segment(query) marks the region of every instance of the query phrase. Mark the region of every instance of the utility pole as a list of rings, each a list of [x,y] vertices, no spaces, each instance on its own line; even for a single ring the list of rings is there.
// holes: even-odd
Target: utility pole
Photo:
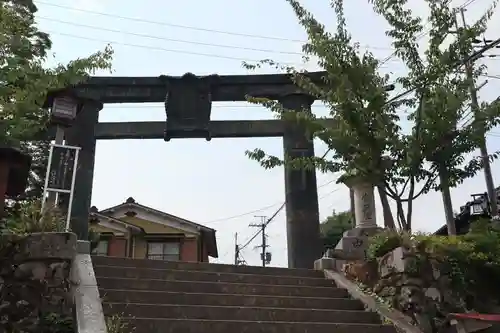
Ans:
[[[247,264],[245,260],[241,255],[241,252],[242,248],[238,243],[238,235],[239,234],[235,233],[235,246],[234,261],[234,265],[245,265]]]
[[[489,198],[491,210],[491,215],[494,217],[498,215],[498,210],[496,193],[490,164],[488,150],[487,152],[485,133],[483,133],[480,145],[480,152],[483,165],[487,191]],[[471,96],[471,107],[476,121],[480,117],[479,113],[480,111],[477,93],[477,89],[474,82],[473,65],[473,61],[465,62],[466,74],[470,85],[469,88]],[[460,11],[462,20],[463,28],[467,28],[467,25],[465,17],[465,9],[461,7]],[[457,24],[457,33],[458,31],[458,22]],[[468,56],[464,54],[465,57]]]
[[[238,243],[238,235],[239,234],[235,233],[235,248],[234,261],[234,265],[239,265],[240,261],[239,259],[240,251]]]
[[[250,224],[251,227],[256,227],[261,228],[262,239],[262,243],[260,246],[256,246],[261,248],[261,254],[262,266],[266,268],[266,264],[270,263],[271,259],[271,253],[267,252],[266,250],[269,245],[267,245],[267,236],[265,232],[267,225],[267,217],[265,216],[254,216],[261,219],[261,223],[257,224]]]

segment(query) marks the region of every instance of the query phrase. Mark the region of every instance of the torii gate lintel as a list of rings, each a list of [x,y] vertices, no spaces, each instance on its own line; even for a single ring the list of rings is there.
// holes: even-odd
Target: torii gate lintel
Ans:
[[[164,78],[154,77],[93,77],[82,84],[69,88],[68,92],[83,101],[81,110],[72,126],[65,133],[67,144],[81,147],[75,185],[74,199],[72,209],[72,228],[78,235],[80,239],[88,239],[88,218],[91,201],[96,139],[124,139],[145,138],[154,139],[163,138],[169,124],[164,122],[98,123],[98,115],[103,103],[165,102],[168,89]],[[315,170],[296,170],[285,166],[285,176],[288,256],[290,268],[312,268],[315,260],[321,256],[322,247],[319,230],[319,215],[316,176]],[[292,82],[289,75],[254,75],[220,76],[211,84],[210,101],[246,101],[247,96],[264,97],[279,100],[285,108],[300,111],[311,106],[313,99],[302,92]],[[275,120],[241,121],[208,121],[205,116],[204,130],[210,131],[211,137],[242,137],[283,136],[284,154],[291,157],[314,156],[314,148],[311,138],[294,122]],[[180,126],[171,128],[172,139],[185,137],[186,124],[182,109],[182,99],[179,104],[174,117]],[[319,82],[324,72],[310,73],[310,76]],[[197,114],[193,108],[189,113],[190,117]],[[180,90],[175,94],[183,94]],[[167,120],[169,116],[167,107]],[[196,120],[194,124],[196,130]]]

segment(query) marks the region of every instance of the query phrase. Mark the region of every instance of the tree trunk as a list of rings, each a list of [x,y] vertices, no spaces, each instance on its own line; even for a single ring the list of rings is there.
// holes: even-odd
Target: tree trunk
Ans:
[[[354,220],[355,216],[355,203],[354,190],[351,188],[349,188],[350,200],[350,208],[351,214]]]
[[[439,168],[439,172],[440,184],[445,215],[446,222],[448,231],[448,235],[456,235],[456,228],[454,216],[450,190],[449,183],[448,173],[445,167],[441,165]]]
[[[380,184],[377,188],[381,202],[383,211],[384,221],[384,227],[392,230],[396,230],[396,228],[392,212],[389,203],[387,195],[385,191],[385,186]]]
[[[409,227],[407,223],[404,211],[403,205],[400,198],[398,199],[396,199],[397,210],[398,222],[401,229],[401,230],[406,231],[410,231]]]

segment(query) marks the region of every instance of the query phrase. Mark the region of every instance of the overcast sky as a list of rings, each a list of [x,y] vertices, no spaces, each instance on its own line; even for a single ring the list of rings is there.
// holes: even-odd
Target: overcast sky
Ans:
[[[113,76],[134,76],[183,75],[186,71],[198,74],[253,74],[241,67],[242,60],[258,60],[268,58],[313,70],[318,68],[313,64],[301,65],[301,42],[306,36],[285,0],[221,0],[201,1],[144,0],[140,2],[117,0],[41,0],[36,2],[39,8],[38,20],[43,31],[50,32],[54,45],[55,61],[64,62],[93,53],[111,42],[115,51]],[[98,142],[92,204],[102,209],[121,203],[131,195],[140,203],[217,229],[220,263],[231,263],[234,259],[234,235],[236,231],[242,244],[258,230],[247,225],[259,221],[254,215],[272,216],[284,201],[283,168],[267,171],[244,155],[245,150],[259,147],[273,154],[282,155],[281,138],[250,138],[245,139],[217,139],[207,142],[203,139],[178,140],[130,140]],[[355,40],[382,59],[392,54],[390,41],[384,34],[387,27],[383,19],[374,14],[367,0],[349,0],[345,5],[349,26]],[[100,115],[100,121],[134,121],[165,120],[163,104],[144,104],[106,105]],[[349,195],[346,186],[335,184],[335,175],[318,173],[320,215],[323,220],[333,210],[341,211],[349,209]],[[414,216],[414,229],[433,232],[445,222],[440,193],[430,193],[417,201]],[[212,119],[273,119],[271,111],[241,103],[215,103],[212,111]],[[287,266],[285,216],[283,210],[269,226],[268,231],[274,266]],[[484,178],[482,173],[452,191],[454,210],[470,199],[470,194],[485,191]],[[328,0],[302,0],[304,4],[328,27],[335,28],[335,17]],[[482,100],[491,100],[500,94],[500,79],[488,78],[488,83],[481,91]],[[469,0],[467,16],[471,22],[479,16],[491,0]],[[395,77],[404,74],[405,68],[397,59],[391,59],[382,69]],[[488,148],[492,152],[500,149],[500,130],[496,129],[488,135]],[[258,242],[243,250],[243,256],[249,264],[259,265],[259,253],[251,247]],[[480,61],[488,65],[490,76],[500,76],[500,57]],[[497,38],[500,30],[500,13],[492,21],[487,38]],[[427,11],[422,1],[412,0],[416,12],[425,17]],[[493,175],[498,184],[500,178],[500,166],[496,162],[493,166]],[[317,155],[322,155],[326,148],[318,142],[315,147]],[[317,102],[314,111],[325,115],[325,109]],[[377,222],[382,223],[380,206],[377,200]],[[455,0],[452,4],[461,5],[466,0]],[[260,72],[275,73],[271,68]]]

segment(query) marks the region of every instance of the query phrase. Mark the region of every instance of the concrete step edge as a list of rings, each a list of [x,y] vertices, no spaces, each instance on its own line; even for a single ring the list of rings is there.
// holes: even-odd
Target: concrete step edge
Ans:
[[[158,291],[154,290],[134,289],[117,289],[103,288],[99,288],[99,293],[105,295],[105,291],[119,292],[154,293],[178,294],[199,295],[209,295],[223,297],[227,296],[232,297],[263,297],[284,298],[288,298],[310,300],[347,300],[355,302],[359,302],[351,298],[327,297],[296,296],[272,295],[259,295],[232,294],[210,293],[200,293],[176,291]],[[141,302],[137,304],[142,304]]]
[[[241,309],[258,309],[266,311],[278,310],[291,311],[318,311],[329,312],[352,313],[368,313],[372,314],[373,312],[362,310],[354,310],[332,309],[325,309],[303,308],[293,308],[271,307],[243,306],[237,306],[209,305],[197,305],[175,304],[166,304],[144,303],[130,303],[112,302],[108,302],[104,301],[103,304],[112,305],[141,306],[167,307],[200,308],[215,308],[232,309],[236,308]]]
[[[185,272],[195,274],[221,275],[235,275],[248,277],[252,277],[256,276],[260,277],[281,278],[295,279],[316,280],[320,280],[330,282],[332,281],[325,278],[319,277],[308,277],[284,275],[276,275],[258,274],[244,273],[226,272],[204,271],[190,270],[186,270],[163,268],[132,268],[135,270],[143,270],[160,271],[164,272],[166,271],[175,273],[176,272]],[[101,265],[98,264],[93,266],[94,269],[103,267],[117,269],[130,270],[130,267],[121,266]]]
[[[341,323],[319,322],[300,322],[278,321],[260,321],[238,320],[229,320],[195,319],[187,319],[183,318],[179,319],[173,318],[158,318],[136,317],[119,317],[123,320],[130,320],[135,321],[139,320],[156,321],[166,321],[164,322],[173,321],[202,322],[203,323],[217,322],[238,323],[251,323],[266,324],[283,325],[287,324],[308,325],[314,325],[337,326],[352,326],[353,328],[386,327],[392,327],[394,326],[389,324],[355,323]]]
[[[146,281],[157,281],[173,283],[191,283],[204,284],[235,285],[258,286],[263,286],[279,288],[289,288],[312,289],[317,289],[328,290],[335,289],[344,290],[346,289],[339,288],[332,284],[332,286],[318,286],[296,285],[285,285],[263,284],[242,283],[226,282],[199,281],[179,280],[174,280],[152,279],[125,278],[121,277],[107,277],[97,276],[97,284],[99,287],[99,280],[105,279],[110,280]]]
[[[318,271],[311,269],[294,268],[276,267],[247,266],[238,266],[227,264],[206,263],[186,262],[165,262],[147,259],[127,258],[116,257],[100,256],[92,256],[92,260],[97,262],[101,260],[107,260],[128,261],[130,264],[134,261],[138,261],[150,263],[153,262],[157,264],[163,263],[167,265],[171,264],[173,265],[177,264],[202,267],[216,268],[218,267],[222,268],[226,268],[230,267],[239,270],[246,270],[250,269],[263,270],[279,270],[284,272],[289,271],[301,272],[311,274],[317,274]],[[133,266],[124,266],[127,267],[135,267]]]

